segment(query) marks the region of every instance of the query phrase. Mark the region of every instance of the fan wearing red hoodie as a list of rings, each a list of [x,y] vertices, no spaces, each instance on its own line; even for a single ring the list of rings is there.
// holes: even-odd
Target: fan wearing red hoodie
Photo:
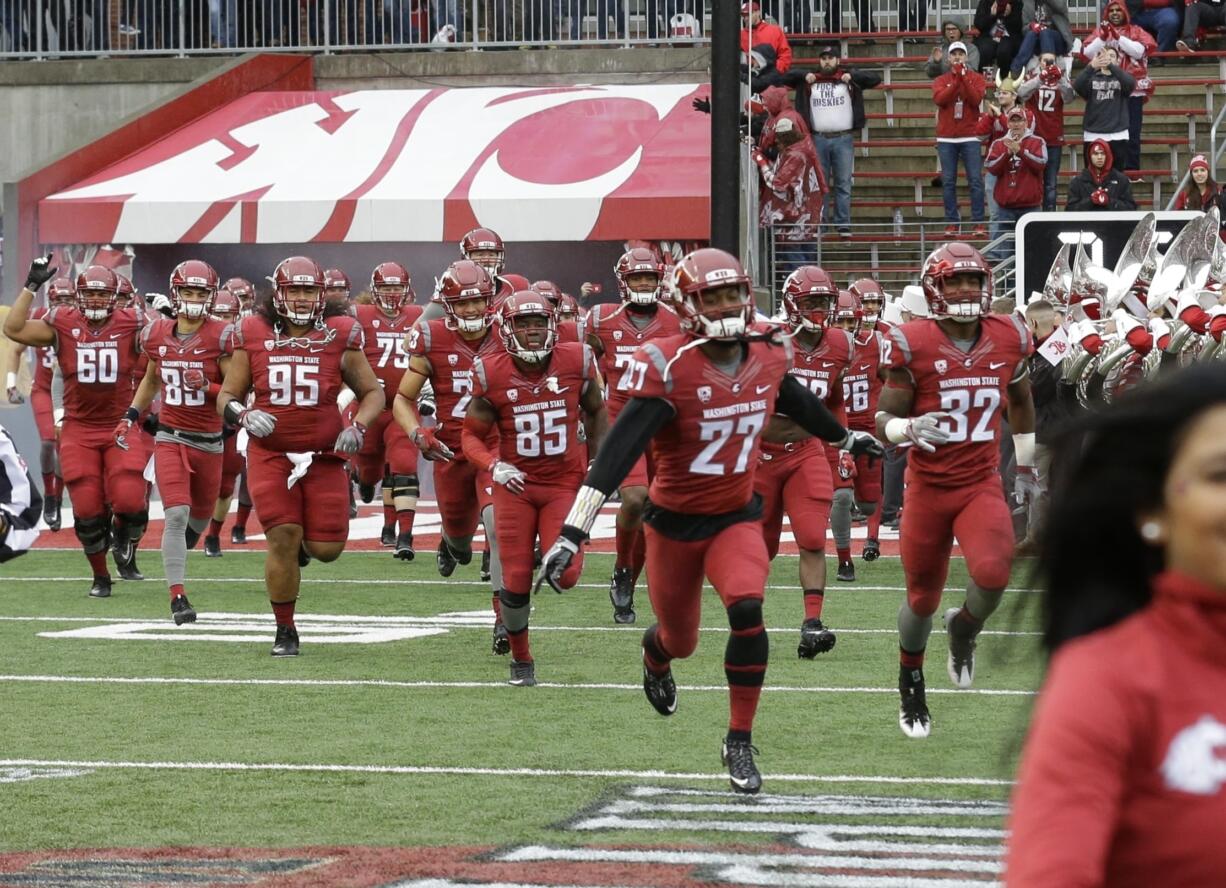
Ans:
[[[961,159],[970,188],[972,221],[976,224],[971,237],[981,238],[987,236],[984,220],[984,193],[981,150],[976,128],[986,90],[986,82],[983,77],[966,66],[966,45],[955,41],[949,48],[950,70],[936,79],[932,88],[933,99],[938,108],[936,132],[938,156],[940,160],[944,210],[946,223],[945,237],[956,237],[959,232],[960,216],[957,203],[957,166]]]
[[[1069,184],[1066,209],[1070,211],[1101,210],[1136,210],[1137,206],[1132,194],[1128,177],[1114,168],[1111,146],[1103,140],[1099,139],[1092,142],[1086,151],[1086,166]]]
[[[775,68],[781,74],[786,72],[792,64],[792,51],[784,31],[776,24],[763,21],[760,4],[757,0],[750,0],[741,5],[742,28],[740,34],[740,47],[743,55],[763,44],[767,44],[776,52]]]
[[[1110,0],[1104,10],[1102,23],[1089,36],[1082,49],[1082,55],[1086,61],[1092,60],[1102,48],[1109,46],[1115,48],[1120,66],[1136,80],[1128,99],[1129,119],[1128,157],[1120,159],[1125,170],[1140,169],[1140,139],[1144,105],[1155,90],[1153,82],[1148,76],[1148,57],[1158,49],[1158,44],[1144,28],[1131,23],[1125,4],[1119,0]]]
[[[992,143],[987,156],[987,169],[996,179],[993,196],[999,209],[993,223],[992,240],[996,239],[1007,231],[1012,230],[1023,214],[1041,209],[1044,189],[1044,172],[1047,161],[1047,147],[1044,140],[1035,135],[1026,110],[1020,106],[1015,106],[1007,113],[1007,133]],[[1003,260],[1013,252],[1010,244],[996,254],[996,261]]]

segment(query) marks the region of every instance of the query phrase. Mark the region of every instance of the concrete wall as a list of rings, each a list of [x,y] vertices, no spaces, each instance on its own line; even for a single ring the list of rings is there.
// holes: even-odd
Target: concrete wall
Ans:
[[[33,168],[88,139],[108,132],[118,121],[230,60],[222,58],[194,58],[190,59],[120,59],[65,61],[19,61],[0,64],[0,119],[7,123],[0,131],[0,181],[14,181]]]

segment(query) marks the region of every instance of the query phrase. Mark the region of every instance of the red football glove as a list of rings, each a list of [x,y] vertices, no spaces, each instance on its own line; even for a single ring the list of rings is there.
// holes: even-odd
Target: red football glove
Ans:
[[[1030,28],[1031,31],[1037,34],[1040,33],[1043,29],[1042,25],[1037,21],[1031,23]]]
[[[850,480],[856,478],[858,473],[855,459],[849,451],[841,451],[839,455],[838,464],[838,473],[841,479],[846,480]]]
[[[454,455],[450,448],[438,440],[434,430],[418,426],[412,437],[414,443],[425,458],[432,461],[449,461]]]
[[[1104,189],[1098,187],[1091,195],[1091,202],[1097,206],[1106,207],[1109,202],[1109,197],[1108,192]]]
[[[126,437],[134,425],[133,421],[125,417],[119,421],[113,431],[113,439],[116,445],[122,450],[127,451],[129,447]]]
[[[203,372],[201,369],[189,369],[184,372],[182,377],[183,387],[188,390],[197,391],[204,389],[207,385],[207,381]]]

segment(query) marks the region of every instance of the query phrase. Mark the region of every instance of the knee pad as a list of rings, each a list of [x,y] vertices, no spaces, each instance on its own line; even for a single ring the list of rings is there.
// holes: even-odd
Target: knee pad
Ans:
[[[420,493],[419,480],[417,474],[391,474],[384,480],[392,492],[393,497],[418,497]]]
[[[524,631],[528,625],[530,613],[530,594],[513,593],[503,587],[498,594],[501,610],[501,618],[509,633],[516,634]]]
[[[762,625],[763,621],[762,606],[762,600],[757,598],[746,598],[738,601],[727,608],[729,624],[733,631],[739,631],[751,629]]]
[[[126,538],[134,542],[142,537],[148,522],[148,511],[143,509],[137,512],[121,513],[114,516],[122,522],[120,527]]]
[[[856,501],[856,506],[864,516],[870,516],[876,512],[879,504],[877,501],[866,502]]]
[[[79,518],[74,523],[74,531],[84,550],[88,554],[93,554],[105,551],[111,544],[110,524],[106,516],[97,516],[90,518]]]
[[[500,604],[505,608],[520,608],[527,607],[530,603],[531,596],[526,593],[514,593],[502,587],[498,592]]]

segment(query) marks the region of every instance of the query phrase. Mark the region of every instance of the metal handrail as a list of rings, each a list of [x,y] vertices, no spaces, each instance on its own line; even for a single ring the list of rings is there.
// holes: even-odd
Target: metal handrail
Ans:
[[[1211,127],[1209,135],[1211,175],[1214,181],[1218,181],[1217,171],[1219,158],[1226,149],[1226,140],[1219,147],[1217,137],[1219,127],[1226,118],[1226,102],[1218,112]],[[1183,190],[1190,178],[1190,168],[1183,174],[1165,208],[1167,210],[1173,210],[1178,196]]]

